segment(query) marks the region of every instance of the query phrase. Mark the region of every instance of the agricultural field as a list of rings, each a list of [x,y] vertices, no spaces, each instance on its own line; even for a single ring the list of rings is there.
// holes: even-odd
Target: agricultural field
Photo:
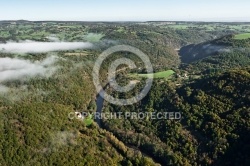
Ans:
[[[245,39],[249,39],[250,37],[250,33],[244,33],[236,35],[235,35],[234,39],[241,40]]]
[[[85,35],[84,36],[83,38],[87,41],[90,42],[98,42],[102,39],[101,38],[105,36],[106,35],[101,34],[89,33]]]
[[[214,24],[208,23],[180,23],[166,24],[162,24],[161,22],[160,27],[165,28],[170,28],[176,30],[195,30],[212,31],[227,31],[244,32],[250,32],[250,25],[248,24],[232,24],[212,23]]]
[[[168,78],[174,74],[175,72],[172,70],[166,70],[168,71],[164,71],[151,74],[132,74],[132,77],[142,77],[149,78],[147,77],[152,78]]]

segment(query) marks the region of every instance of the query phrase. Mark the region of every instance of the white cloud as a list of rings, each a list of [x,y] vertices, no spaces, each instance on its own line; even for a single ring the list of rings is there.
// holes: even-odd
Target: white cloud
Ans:
[[[8,88],[6,86],[2,86],[0,83],[0,93],[4,93],[8,92]]]
[[[24,79],[28,77],[32,77],[40,75],[41,76],[49,76],[55,71],[56,67],[52,66],[57,60],[59,58],[55,56],[50,56],[41,61],[31,62],[30,60],[26,60],[14,58],[0,58],[0,83],[4,81],[16,80],[20,79]]]
[[[52,42],[60,42],[59,38],[55,35],[51,35],[47,37],[48,40]]]
[[[77,145],[76,138],[77,138],[77,134],[71,131],[61,131],[53,133],[51,135],[51,148],[53,148],[53,150],[58,150],[60,147],[67,146]]]
[[[83,49],[88,48],[92,48],[93,46],[94,45],[88,42],[42,42],[28,41],[24,41],[22,42],[17,43],[13,42],[9,42],[5,44],[0,44],[0,52],[17,53],[38,53],[54,51],[67,50]]]

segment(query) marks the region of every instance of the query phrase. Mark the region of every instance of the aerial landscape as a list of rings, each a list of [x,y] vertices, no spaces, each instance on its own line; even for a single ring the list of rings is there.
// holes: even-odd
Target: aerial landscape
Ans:
[[[109,0],[105,3],[97,0],[92,2],[73,0],[71,2],[62,0],[60,5],[54,1],[35,2],[29,0],[21,2],[15,0],[8,2],[1,2],[3,9],[0,13],[0,140],[0,166],[100,166],[112,165],[125,166],[168,166],[211,166],[250,166],[250,13],[247,7],[250,2],[244,1],[240,4],[229,0],[218,13],[209,10],[214,1],[206,3],[195,0],[181,4],[159,0],[158,4],[151,0],[125,1]],[[178,15],[174,12],[179,6]],[[221,5],[214,8],[219,9]]]

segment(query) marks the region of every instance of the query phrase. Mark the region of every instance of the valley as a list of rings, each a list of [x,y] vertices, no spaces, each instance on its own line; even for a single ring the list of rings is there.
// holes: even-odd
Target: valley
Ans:
[[[32,21],[18,20],[16,21],[0,21],[0,143],[0,165],[135,165],[139,166],[152,165],[249,165],[250,116],[250,90],[250,40],[249,36],[250,23],[177,22],[95,22],[61,21]],[[118,45],[127,45],[135,47],[142,51],[149,59],[153,69],[153,73],[148,73],[142,59],[130,52],[121,50],[113,53],[103,60],[98,76],[101,85],[107,94],[117,99],[129,99],[140,93],[147,83],[147,78],[152,78],[152,84],[148,93],[140,100],[133,104],[115,105],[102,98],[95,86],[93,67],[105,50]],[[124,115],[129,112],[144,113],[161,113],[172,112],[181,114],[182,119],[155,119],[151,118],[139,119],[128,118],[114,119],[96,119],[92,116],[84,121],[68,116],[75,112],[102,113],[120,113]],[[112,78],[122,87],[130,83],[135,87],[128,92],[118,91],[111,85],[108,76],[110,67],[118,58],[127,58],[134,62],[137,68],[132,68],[128,65],[118,65]]]

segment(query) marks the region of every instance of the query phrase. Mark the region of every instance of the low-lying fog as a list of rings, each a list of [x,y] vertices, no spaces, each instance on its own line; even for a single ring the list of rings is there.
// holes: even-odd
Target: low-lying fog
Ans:
[[[37,76],[48,77],[55,73],[57,68],[59,67],[54,64],[60,59],[56,56],[50,56],[40,61],[35,61],[27,60],[20,58],[11,58],[7,57],[1,58],[0,56],[0,92],[3,93],[8,92],[9,88],[4,85],[6,81],[19,80],[25,80]],[[91,49],[95,46],[91,43],[87,42],[67,42],[57,41],[57,38],[54,37],[49,39],[51,42],[23,41],[19,42],[14,42],[0,43],[0,52],[9,53],[44,53],[54,51],[74,50],[79,49]]]
[[[21,42],[8,42],[5,44],[0,44],[0,52],[13,53],[41,53],[46,52],[57,51],[72,50],[79,49],[92,48],[93,46],[93,44],[88,42],[43,42],[27,41],[23,41]]]
[[[52,75],[56,70],[58,68],[53,65],[60,59],[56,56],[50,56],[41,61],[37,61],[33,62],[29,60],[20,59],[16,58],[7,58],[9,57],[4,58],[0,58],[0,87],[0,92],[6,92],[8,88],[2,85],[1,84],[5,81],[18,80],[22,79],[23,80],[33,77],[38,76],[48,77]]]

